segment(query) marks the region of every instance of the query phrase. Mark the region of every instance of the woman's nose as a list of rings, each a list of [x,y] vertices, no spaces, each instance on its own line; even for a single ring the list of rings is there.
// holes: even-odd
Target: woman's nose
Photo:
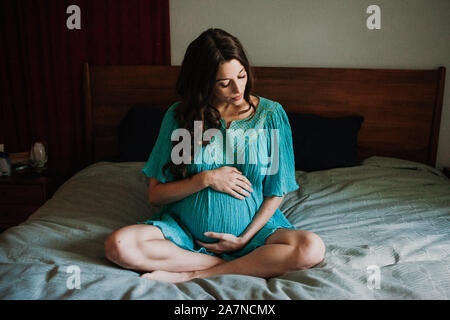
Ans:
[[[233,93],[238,94],[240,93],[240,91],[237,83],[233,81],[233,87],[232,85],[233,89]]]

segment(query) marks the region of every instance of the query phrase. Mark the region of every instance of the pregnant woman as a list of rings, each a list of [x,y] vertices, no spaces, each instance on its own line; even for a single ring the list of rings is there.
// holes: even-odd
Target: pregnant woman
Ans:
[[[322,261],[325,253],[325,245],[319,236],[306,230],[298,230],[285,218],[279,207],[285,195],[300,188],[296,183],[291,131],[286,113],[279,103],[251,93],[253,82],[250,66],[240,40],[221,29],[208,29],[190,44],[185,54],[176,88],[182,99],[171,106],[165,114],[156,143],[142,172],[149,178],[149,200],[153,205],[161,206],[161,210],[147,221],[124,227],[112,233],[105,241],[106,258],[123,267],[143,272],[142,277],[164,282],[181,282],[223,274],[238,274],[269,278],[289,272],[312,267]],[[175,140],[183,133],[188,133],[190,140]],[[183,150],[180,162],[180,146],[189,146]],[[200,129],[200,139],[194,139]]]

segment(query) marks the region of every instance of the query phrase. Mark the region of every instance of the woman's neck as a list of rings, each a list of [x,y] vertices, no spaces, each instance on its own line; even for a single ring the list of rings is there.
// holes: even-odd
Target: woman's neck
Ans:
[[[216,106],[214,105],[216,109],[220,112],[222,118],[226,119],[230,119],[239,117],[243,115],[244,114],[246,114],[252,110],[249,103],[244,99],[242,104],[241,102],[241,104],[237,106],[232,104],[225,103],[224,105],[220,106]],[[252,98],[251,96],[250,99]]]

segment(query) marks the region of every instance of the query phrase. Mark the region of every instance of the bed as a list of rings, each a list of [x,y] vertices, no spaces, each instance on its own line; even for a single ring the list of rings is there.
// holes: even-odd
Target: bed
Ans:
[[[104,255],[104,239],[115,229],[144,220],[161,209],[148,203],[147,180],[141,172],[144,162],[124,157],[119,133],[127,116],[138,105],[157,110],[161,113],[178,100],[173,87],[179,68],[175,66],[90,66],[85,63],[86,153],[85,168],[66,181],[47,202],[24,222],[0,234],[0,299],[173,299],[177,300],[248,299],[450,299],[450,182],[435,166],[444,87],[445,67],[429,70],[255,67],[256,85],[253,91],[263,97],[279,102],[289,114],[294,135],[294,149],[308,147],[311,153],[324,152],[332,148],[327,139],[317,140],[322,148],[295,138],[304,130],[295,125],[305,114],[320,117],[317,121],[348,118],[360,119],[360,125],[350,133],[348,154],[344,157],[341,150],[329,155],[329,161],[318,167],[300,167],[307,159],[300,160],[295,175],[300,189],[286,195],[279,209],[295,227],[317,233],[325,242],[327,249],[324,261],[311,269],[293,272],[269,279],[238,275],[223,275],[177,284],[162,283],[140,278],[137,272],[120,268],[107,260]],[[354,162],[337,163],[333,160],[352,158]],[[341,123],[335,130],[349,127]]]

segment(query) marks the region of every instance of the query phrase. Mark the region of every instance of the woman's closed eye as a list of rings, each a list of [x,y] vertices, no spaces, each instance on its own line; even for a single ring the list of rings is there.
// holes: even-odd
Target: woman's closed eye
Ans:
[[[221,85],[221,87],[225,88],[229,86],[230,82],[226,85]],[[247,75],[241,77],[237,77],[240,79],[244,79],[246,76]]]

